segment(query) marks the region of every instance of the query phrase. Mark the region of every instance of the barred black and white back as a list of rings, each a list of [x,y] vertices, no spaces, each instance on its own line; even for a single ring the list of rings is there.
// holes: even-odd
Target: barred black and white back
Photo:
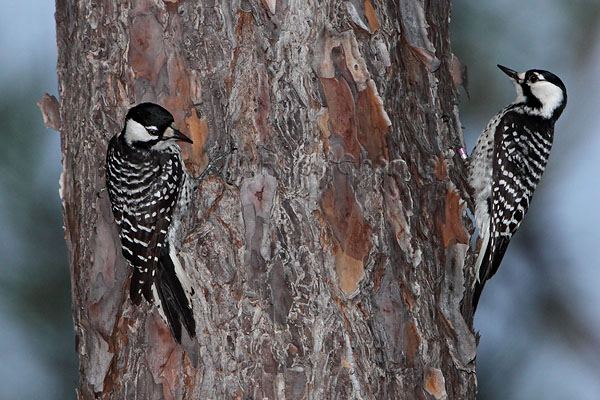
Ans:
[[[520,73],[499,65],[515,84],[518,98],[492,118],[480,137],[472,153],[469,174],[469,181],[474,190],[475,219],[482,243],[476,265],[476,279],[474,283],[473,307],[475,309],[486,281],[496,273],[512,236],[519,227],[528,209],[533,194],[546,166],[552,146],[555,123],[564,110],[567,100],[566,88],[560,79],[550,72],[541,70],[531,70]]]
[[[130,297],[135,304],[139,304],[143,295],[148,302],[156,302],[160,315],[169,326],[175,339],[181,343],[182,323],[191,337],[195,336],[195,322],[193,317],[191,297],[194,292],[188,277],[178,260],[175,250],[175,225],[173,221],[189,200],[189,179],[176,140],[192,142],[175,127],[172,115],[162,107],[151,103],[142,103],[129,110],[123,130],[112,138],[108,147],[106,165],[106,182],[114,216],[119,229],[123,255],[134,268],[130,286]]]

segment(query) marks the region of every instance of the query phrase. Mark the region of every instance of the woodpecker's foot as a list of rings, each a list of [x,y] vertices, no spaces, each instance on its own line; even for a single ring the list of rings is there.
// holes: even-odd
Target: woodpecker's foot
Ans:
[[[219,162],[238,149],[235,147],[231,147],[229,151],[222,153],[215,158],[209,161],[206,167],[202,173],[201,173],[197,179],[198,183],[202,181],[212,170],[214,174],[220,175],[224,165],[219,165]]]

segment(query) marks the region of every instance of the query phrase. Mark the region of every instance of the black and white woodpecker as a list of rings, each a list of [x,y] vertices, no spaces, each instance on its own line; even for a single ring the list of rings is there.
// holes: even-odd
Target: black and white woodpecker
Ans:
[[[514,82],[518,96],[515,101],[503,109],[491,119],[479,139],[472,153],[469,174],[469,182],[474,190],[475,218],[481,241],[480,253],[476,262],[476,279],[474,283],[473,310],[475,310],[485,283],[496,273],[512,236],[519,227],[527,211],[535,189],[545,169],[552,146],[555,123],[562,113],[567,103],[567,92],[564,84],[557,76],[547,71],[534,69],[523,72],[517,72],[503,66],[497,65]]]
[[[157,305],[159,313],[168,326],[177,342],[181,343],[182,324],[191,338],[195,336],[195,321],[193,315],[191,298],[194,292],[189,279],[177,257],[174,245],[176,241],[176,232],[180,215],[187,207],[190,195],[189,185],[190,177],[185,168],[177,141],[192,142],[189,138],[180,132],[175,125],[173,117],[166,109],[154,103],[142,103],[131,108],[126,115],[124,129],[110,140],[107,152],[106,167],[106,183],[115,221],[118,226],[123,254],[133,268],[130,286],[130,298],[137,306],[143,297],[148,301]]]

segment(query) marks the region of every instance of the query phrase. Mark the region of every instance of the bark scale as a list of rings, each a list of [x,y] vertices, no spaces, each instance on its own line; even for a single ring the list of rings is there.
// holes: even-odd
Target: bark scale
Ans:
[[[57,0],[58,69],[60,102],[53,123],[61,129],[64,172],[60,184],[72,276],[73,309],[80,368],[79,399],[190,399],[475,399],[474,360],[476,349],[469,306],[472,256],[469,246],[471,223],[465,212],[466,168],[457,151],[464,143],[458,119],[448,27],[451,2],[348,0],[311,2],[295,0],[97,2]],[[171,111],[181,129],[193,138],[194,145],[183,149],[189,170],[198,174],[210,156],[237,146],[221,176],[210,176],[199,186],[189,220],[184,222],[180,256],[197,287],[194,303],[200,353],[197,367],[174,341],[151,305],[135,308],[128,299],[130,269],[123,259],[104,185],[104,163],[108,139],[121,129],[127,108],[144,100],[159,103]]]

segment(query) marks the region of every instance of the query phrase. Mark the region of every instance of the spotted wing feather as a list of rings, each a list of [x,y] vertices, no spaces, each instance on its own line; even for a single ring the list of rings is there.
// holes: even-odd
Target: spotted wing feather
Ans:
[[[152,303],[153,297],[151,288],[153,283],[158,259],[162,248],[166,247],[167,234],[179,190],[178,182],[182,174],[182,167],[177,154],[168,153],[156,155],[156,159],[150,159],[141,154],[123,149],[117,139],[112,138],[107,157],[107,186],[116,222],[119,227],[123,255],[134,268],[130,289],[130,297],[134,303],[139,304],[142,295]]]
[[[497,272],[511,237],[519,227],[527,211],[534,192],[546,166],[552,145],[553,127],[541,118],[530,120],[528,124],[523,124],[523,119],[515,112],[508,112],[496,128],[495,137],[493,163],[493,185],[490,204],[491,210],[490,236],[489,243],[489,254],[486,261],[480,270],[480,281],[484,282]]]

